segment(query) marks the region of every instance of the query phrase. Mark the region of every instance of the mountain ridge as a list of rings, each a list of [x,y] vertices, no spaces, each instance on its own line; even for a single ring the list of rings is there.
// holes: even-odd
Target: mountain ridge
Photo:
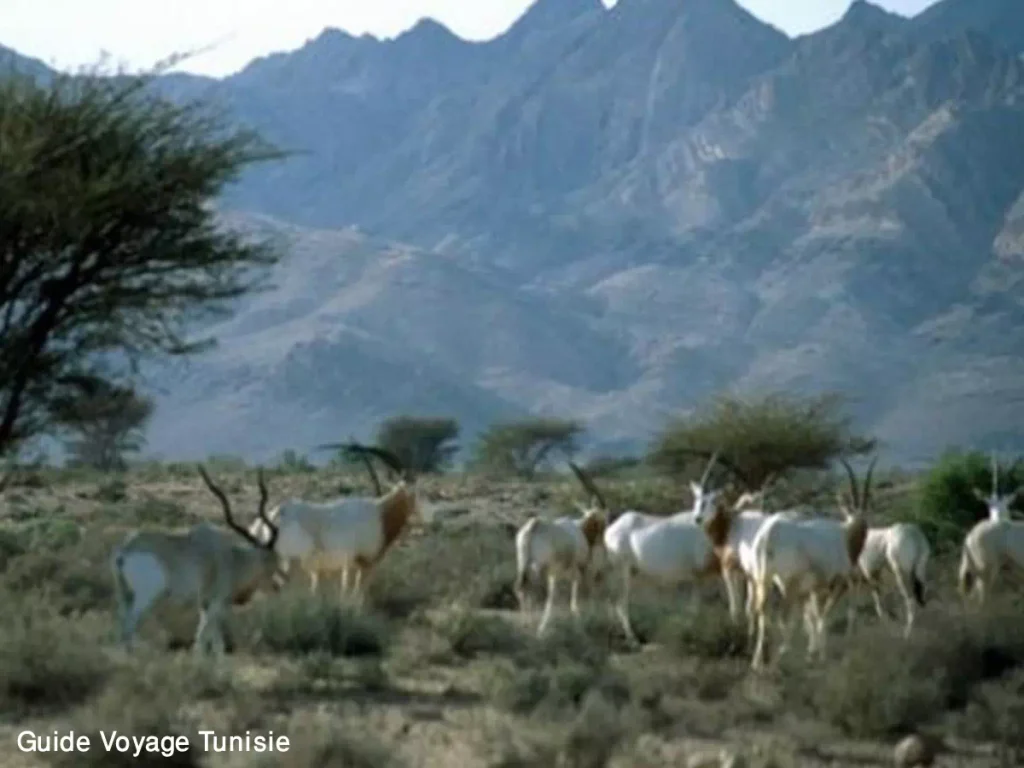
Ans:
[[[858,0],[834,26],[791,39],[728,0],[622,0],[609,10],[590,0],[542,0],[497,39],[470,43],[429,21],[387,41],[328,30],[294,53],[267,56],[223,81],[169,75],[156,83],[171,98],[214,98],[279,144],[309,153],[247,176],[221,201],[228,223],[281,235],[291,244],[271,295],[241,303],[237,318],[215,328],[222,347],[186,368],[155,368],[164,390],[151,433],[151,448],[170,457],[230,450],[260,457],[353,433],[368,434],[376,420],[400,411],[459,416],[470,435],[493,419],[536,413],[584,418],[596,446],[640,447],[668,418],[723,390],[844,390],[861,427],[880,436],[891,456],[911,463],[925,461],[950,444],[1024,447],[1005,426],[1024,416],[1024,298],[1024,165],[1015,149],[1024,126],[1024,65],[1017,51],[985,31],[990,7],[972,15],[960,0],[942,0],[929,15],[905,19]]]

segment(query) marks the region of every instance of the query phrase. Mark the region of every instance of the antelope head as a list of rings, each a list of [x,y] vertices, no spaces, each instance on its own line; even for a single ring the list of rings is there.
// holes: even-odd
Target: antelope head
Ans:
[[[991,456],[991,477],[992,481],[990,494],[986,495],[976,487],[972,489],[974,496],[987,506],[990,520],[1007,520],[1011,519],[1010,507],[1024,492],[1024,486],[1020,487],[1008,494],[999,495],[999,469],[997,455],[993,452]]]
[[[278,539],[279,529],[267,516],[268,492],[262,466],[257,471],[257,482],[260,496],[257,513],[257,517],[265,526],[269,534],[266,541],[262,541],[249,530],[235,519],[229,499],[222,489],[212,480],[203,466],[198,464],[198,471],[205,485],[220,503],[227,525],[247,542],[256,550],[264,554],[265,576],[275,592],[283,585],[286,575],[281,571],[275,547]]]
[[[719,458],[719,451],[714,451],[699,481],[690,481],[690,487],[693,497],[693,505],[692,510],[694,523],[703,524],[707,518],[715,512],[717,498],[722,490],[709,490],[708,483],[711,473]]]

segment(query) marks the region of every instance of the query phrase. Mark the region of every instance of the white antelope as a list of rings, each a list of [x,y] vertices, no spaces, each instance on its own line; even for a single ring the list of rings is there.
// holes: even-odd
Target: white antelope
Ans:
[[[340,573],[340,589],[342,596],[350,590],[361,593],[367,575],[375,567],[412,521],[421,519],[414,474],[403,467],[399,459],[390,452],[377,447],[353,443],[342,446],[322,446],[326,448],[344,448],[377,456],[399,476],[398,482],[385,494],[377,497],[346,497],[319,503],[290,498],[271,511],[269,518],[275,521],[280,531],[277,544],[278,555],[289,567],[295,563],[310,576],[312,592],[316,591],[319,579],[324,574]]]
[[[652,521],[650,516],[632,512],[621,515],[605,531],[604,542],[611,563],[621,573],[623,588],[615,609],[628,639],[635,644],[640,644],[629,619],[629,602],[632,579],[637,575],[665,584],[676,584],[693,581],[722,572],[720,549],[726,541],[732,510],[719,502],[720,491],[708,490],[706,486],[711,471],[718,457],[716,452],[711,458],[700,481],[690,483],[693,499],[692,510]]]
[[[965,537],[958,575],[959,588],[962,595],[967,598],[973,591],[979,603],[983,603],[1004,567],[1020,570],[1024,569],[1024,522],[1011,519],[1010,507],[1024,492],[1024,485],[1009,494],[1000,495],[998,491],[998,466],[994,455],[992,464],[993,480],[991,494],[986,497],[980,490],[974,489],[975,496],[988,505],[989,517],[975,524]]]
[[[205,522],[180,532],[146,529],[132,532],[113,553],[111,560],[122,640],[127,649],[131,650],[135,631],[146,614],[163,599],[180,603],[196,599],[200,613],[193,649],[199,654],[210,649],[224,653],[223,623],[231,605],[244,605],[260,589],[279,587],[281,579],[275,547],[278,536],[277,528],[266,518],[267,491],[262,471],[257,472],[260,497],[258,513],[270,532],[266,542],[261,542],[235,521],[227,496],[209,477],[200,465],[199,472],[206,486],[220,502],[227,524],[235,533],[230,533]]]
[[[931,555],[931,547],[923,531],[914,523],[897,523],[886,527],[872,527],[868,529],[863,549],[858,560],[858,568],[860,576],[871,591],[876,612],[879,618],[887,618],[881,599],[881,579],[886,566],[892,574],[904,603],[906,614],[904,636],[909,637],[912,632],[916,617],[916,608],[926,606],[925,585],[927,568]],[[853,625],[855,612],[854,607],[851,603],[848,608],[848,625]]]
[[[804,622],[809,654],[824,651],[826,622],[829,611],[836,601],[853,583],[859,558],[867,536],[866,515],[870,500],[870,483],[876,459],[872,459],[862,490],[858,493],[856,477],[846,460],[841,460],[850,481],[851,505],[842,504],[843,521],[824,518],[799,519],[784,513],[773,514],[756,535],[753,547],[756,559],[755,610],[757,617],[757,635],[752,660],[753,670],[764,670],[769,590],[774,583],[782,595],[783,624],[788,626],[780,652],[786,649],[792,635],[796,604],[804,603]]]
[[[607,525],[608,513],[604,498],[583,471],[573,462],[568,464],[579,481],[591,495],[589,506],[579,505],[580,516],[564,516],[550,520],[532,516],[516,531],[515,540],[517,571],[514,589],[522,611],[527,610],[526,582],[531,571],[546,577],[547,587],[546,601],[537,633],[543,635],[551,619],[558,581],[561,577],[570,580],[570,610],[575,616],[579,615],[578,596],[580,583],[587,577],[596,552],[603,549],[603,535]]]

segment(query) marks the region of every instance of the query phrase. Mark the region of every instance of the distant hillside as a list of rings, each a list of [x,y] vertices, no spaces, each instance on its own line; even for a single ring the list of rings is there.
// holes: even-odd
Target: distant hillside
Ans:
[[[263,455],[352,432],[364,435],[382,415],[409,411],[457,414],[471,430],[498,416],[539,412],[586,417],[597,440],[638,446],[671,414],[723,389],[842,389],[854,397],[856,415],[885,440],[893,458],[922,461],[951,443],[1023,448],[1024,388],[1024,154],[1024,20],[1019,2],[946,0],[910,21],[858,0],[833,27],[791,41],[729,0],[621,0],[609,11],[597,0],[539,0],[505,35],[485,43],[466,42],[429,20],[390,41],[328,30],[296,52],[265,57],[224,81],[174,74],[159,84],[171,98],[212,98],[298,156],[248,175],[223,201],[235,223],[280,232],[292,245],[272,293],[247,301],[236,318],[216,328],[222,349],[160,379],[165,391],[152,436],[152,448],[170,456],[225,450]]]

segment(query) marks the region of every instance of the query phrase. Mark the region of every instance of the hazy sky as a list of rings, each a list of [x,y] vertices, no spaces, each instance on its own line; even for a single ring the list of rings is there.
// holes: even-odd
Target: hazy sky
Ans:
[[[395,36],[425,16],[435,18],[466,39],[487,39],[505,30],[533,0],[10,0],[0,0],[0,43],[59,67],[94,63],[102,51],[130,66],[148,66],[178,51],[215,47],[185,63],[181,69],[219,76],[238,70],[253,58],[271,52],[294,49],[329,25],[357,35],[366,32],[385,37]],[[738,0],[754,14],[791,34],[805,33],[835,21],[845,10],[851,0]],[[876,0],[878,4],[909,16],[935,0]]]

